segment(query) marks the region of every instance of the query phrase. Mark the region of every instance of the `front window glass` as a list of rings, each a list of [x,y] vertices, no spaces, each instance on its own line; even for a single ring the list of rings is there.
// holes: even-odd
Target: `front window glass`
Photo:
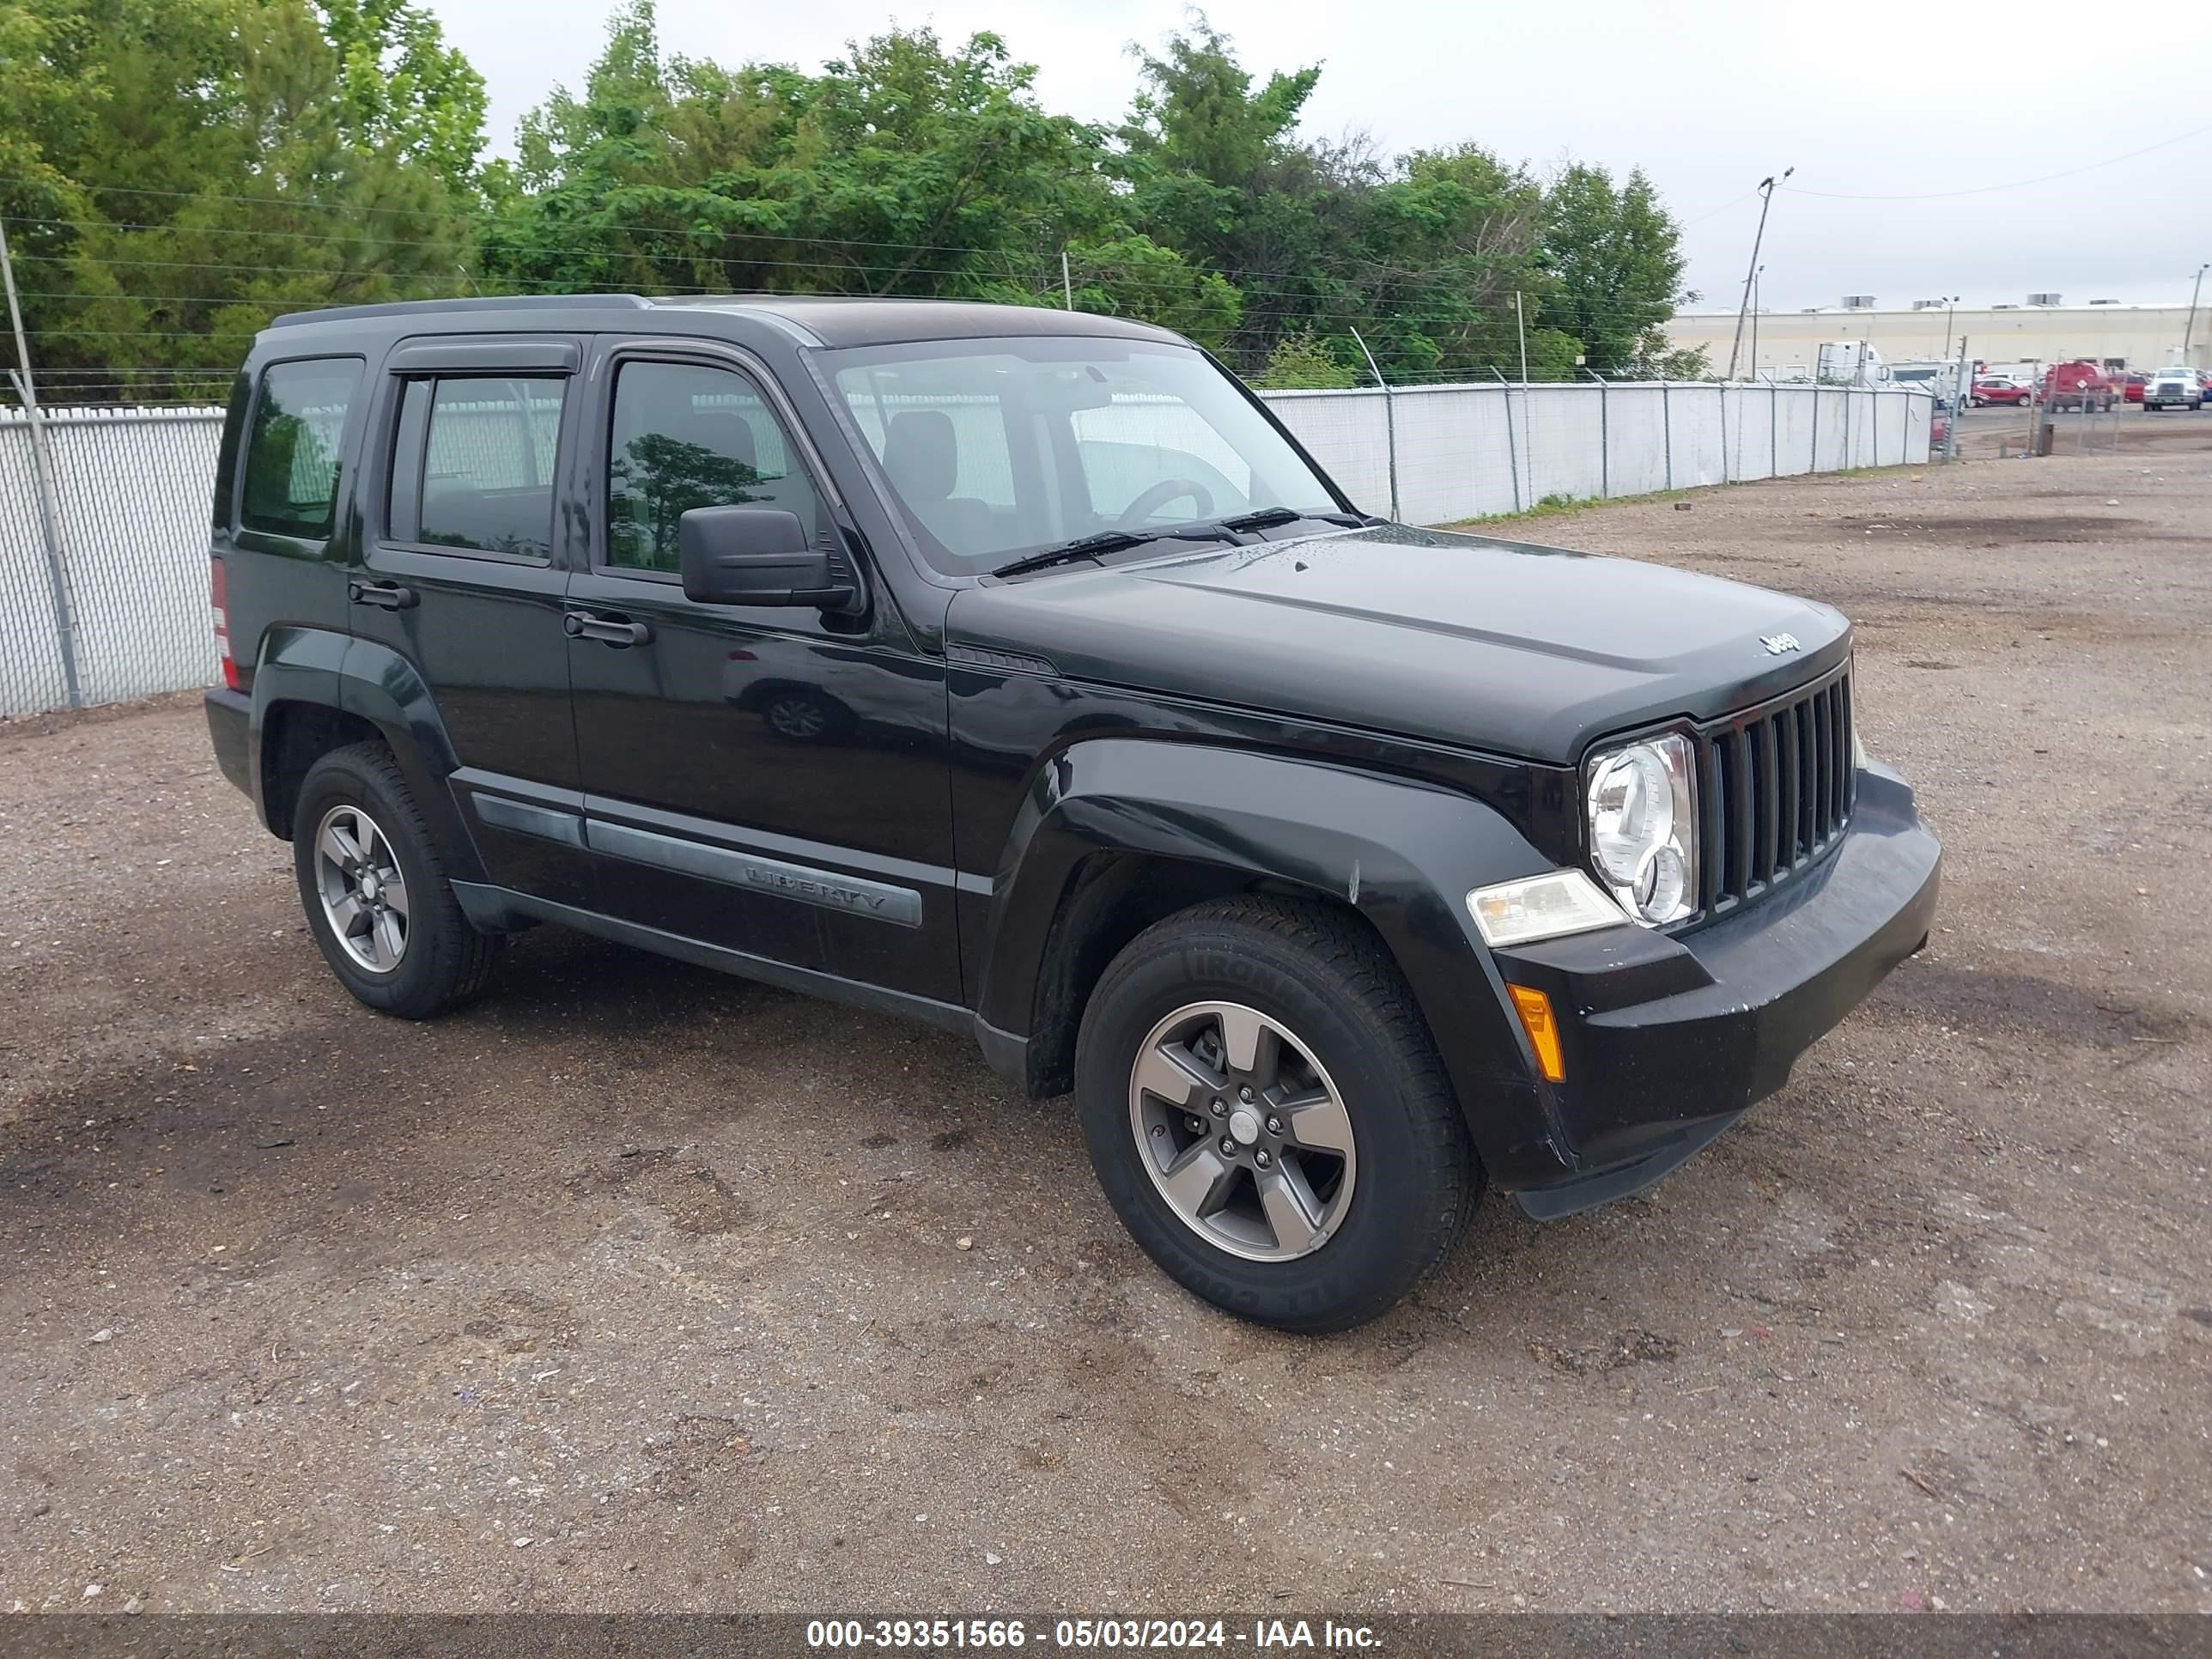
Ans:
[[[1106,530],[1146,532],[1276,506],[1316,514],[1343,510],[1324,482],[1221,370],[1188,347],[1089,337],[935,341],[825,353],[835,388],[877,460],[924,554],[945,574],[973,574],[1022,555]]]
[[[609,530],[606,563],[618,568],[672,572],[679,568],[678,526],[684,514],[693,507],[751,504],[785,509],[796,514],[812,538],[823,535],[827,521],[821,499],[779,421],[751,382],[735,372],[706,366],[637,360],[621,366],[616,385],[608,463]]]

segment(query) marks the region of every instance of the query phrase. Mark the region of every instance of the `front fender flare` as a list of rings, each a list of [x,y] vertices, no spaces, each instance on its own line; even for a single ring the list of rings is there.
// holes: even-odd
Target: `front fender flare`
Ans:
[[[1469,889],[1553,867],[1501,814],[1475,799],[1419,781],[1327,763],[1208,744],[1135,738],[1099,738],[1069,746],[1041,766],[1013,821],[994,882],[978,1011],[985,1025],[1018,1037],[1033,1030],[1035,994],[1061,902],[1083,860],[1104,852],[1194,862],[1349,904],[1375,927],[1413,988],[1491,1175],[1504,1184],[1557,1176],[1573,1163],[1548,1086],[1542,1083],[1490,952],[1474,931],[1463,899]]]

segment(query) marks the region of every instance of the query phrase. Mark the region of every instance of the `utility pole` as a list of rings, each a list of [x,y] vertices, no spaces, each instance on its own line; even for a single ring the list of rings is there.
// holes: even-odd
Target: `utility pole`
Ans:
[[[1060,257],[1062,271],[1065,308],[1073,312],[1072,283],[1068,254],[1064,246]]]
[[[1942,361],[1950,361],[1950,342],[1954,318],[1955,307],[1960,296],[1946,296],[1947,316],[1946,320],[1946,338]]]
[[[1794,167],[1787,168],[1778,177],[1771,175],[1762,180],[1758,187],[1762,196],[1762,206],[1748,269],[1726,379],[1734,380],[1747,313],[1750,306],[1752,283],[1759,267],[1759,255],[1773,192],[1778,184],[1794,173]]]
[[[2189,352],[2193,341],[2194,319],[2205,271],[2212,263],[2201,264],[2194,282],[2182,350],[2182,360],[2185,365],[2189,361]]]
[[[4,222],[0,217],[0,269],[20,368],[10,374],[23,404],[37,481],[54,621],[68,705],[73,709],[83,707],[68,591],[55,477],[34,382]]]

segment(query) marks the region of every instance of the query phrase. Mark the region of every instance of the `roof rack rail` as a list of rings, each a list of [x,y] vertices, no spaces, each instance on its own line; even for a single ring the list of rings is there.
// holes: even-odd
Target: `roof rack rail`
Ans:
[[[648,309],[652,303],[642,296],[623,294],[590,294],[569,295],[481,296],[355,305],[287,313],[270,319],[270,328],[337,320],[450,313],[581,309]]]

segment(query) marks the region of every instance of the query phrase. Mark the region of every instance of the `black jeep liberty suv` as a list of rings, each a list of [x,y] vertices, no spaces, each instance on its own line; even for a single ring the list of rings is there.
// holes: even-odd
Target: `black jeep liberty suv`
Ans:
[[[504,934],[544,921],[965,1033],[1030,1097],[1070,1092],[1105,1194],[1148,1255],[1194,1292],[1245,1317],[1305,1332],[1344,1328],[1383,1311],[1455,1243],[1486,1180],[1540,1218],[1565,1215],[1653,1182],[1785,1082],[1796,1058],[1928,936],[1940,856],[1905,782],[1860,750],[1848,623],[1826,606],[1669,568],[1385,522],[1359,510],[1231,374],[1178,336],[1103,316],[955,302],[599,295],[362,307],[285,318],[258,337],[232,398],[215,491],[213,588],[225,684],[206,696],[216,756],[295,855],[308,924],[332,971],[369,1007],[419,1019],[481,988]]]

